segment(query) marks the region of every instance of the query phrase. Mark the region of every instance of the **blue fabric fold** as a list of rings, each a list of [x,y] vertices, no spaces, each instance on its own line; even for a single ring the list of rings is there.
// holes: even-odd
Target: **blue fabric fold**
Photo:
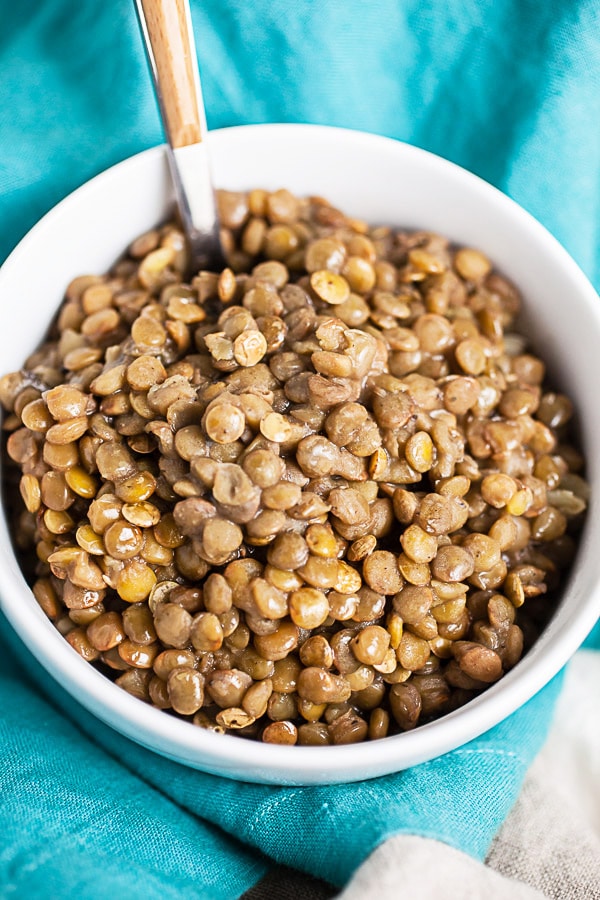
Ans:
[[[192,0],[209,127],[276,121],[314,122],[355,128],[405,140],[457,162],[499,187],[539,218],[568,249],[596,284],[600,279],[599,209],[600,131],[592,125],[600,118],[599,12],[596,0],[557,0],[543,5],[533,0],[501,0],[493,3],[476,0],[384,0],[366,4],[353,0],[255,0],[249,5],[230,0]],[[133,153],[163,140],[131,0],[100,4],[87,0],[74,4],[66,0],[1,0],[0,55],[0,261],[33,223],[59,199],[99,171]]]
[[[176,900],[180,898],[201,898],[205,900],[234,900],[267,871],[266,861],[197,815],[186,812],[170,794],[165,778],[156,778],[156,787],[147,782],[143,765],[140,772],[122,765],[119,747],[104,750],[99,739],[106,729],[58,690],[63,702],[69,705],[69,719],[43,693],[50,680],[12,633],[5,642],[18,647],[16,656],[2,648],[0,678],[0,896],[29,898],[85,897],[90,898],[127,897],[137,900]],[[2,616],[2,629],[6,635],[7,623]]]
[[[0,641],[0,894],[18,897],[192,897],[234,900],[277,860],[343,885],[364,857],[387,836],[402,831],[437,837],[481,859],[518,793],[525,771],[544,739],[561,679],[557,679],[511,718],[466,747],[410,771],[344,788],[270,788],[227,781],[184,768],[152,754],[104,727],[53,686],[6,627]],[[494,183],[540,219],[568,249],[596,284],[600,286],[600,128],[600,25],[596,0],[502,0],[482,4],[479,0],[395,0],[256,0],[248,5],[229,0],[191,0],[210,127],[269,121],[317,122],[356,128],[405,140],[453,160]],[[132,3],[59,0],[0,0],[0,261],[35,221],[68,192],[111,164],[163,140]]]

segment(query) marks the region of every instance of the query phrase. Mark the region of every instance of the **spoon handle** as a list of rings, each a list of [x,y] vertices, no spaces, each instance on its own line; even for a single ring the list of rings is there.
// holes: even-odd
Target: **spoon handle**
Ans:
[[[211,175],[207,143],[204,139],[207,132],[189,4],[189,0],[135,0],[141,29],[151,69],[164,127],[168,141],[167,156],[181,220],[187,239],[189,254],[189,276],[202,269],[221,270],[225,264],[221,245],[217,205]]]
[[[203,107],[198,67],[194,45],[189,3],[185,0],[136,0],[137,9],[155,84],[157,95],[168,140],[173,150],[201,142],[206,126],[203,115]]]

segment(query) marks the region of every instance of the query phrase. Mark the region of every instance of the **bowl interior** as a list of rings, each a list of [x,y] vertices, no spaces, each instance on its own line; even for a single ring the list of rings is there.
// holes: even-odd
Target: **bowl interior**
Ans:
[[[591,449],[600,446],[600,418],[595,411],[600,381],[597,349],[600,344],[600,308],[595,291],[561,246],[532,218],[503,195],[474,176],[433,155],[388,139],[323,127],[285,125],[226,129],[209,135],[216,186],[234,189],[286,187],[298,194],[321,194],[350,214],[370,222],[436,230],[458,243],[480,247],[521,290],[525,302],[524,327],[536,351],[545,359],[557,386],[576,399],[582,443],[587,459],[592,501],[576,564],[556,614],[538,642],[512,672],[465,707],[415,731],[366,745],[324,748],[260,746],[255,754],[244,740],[210,734],[141,704],[113,685],[76,655],[43,615],[27,587],[10,548],[6,509],[0,523],[1,602],[3,610],[31,651],[64,688],[100,718],[128,736],[173,759],[216,773],[248,780],[295,784],[356,780],[395,771],[444,753],[490,728],[532,696],[560,669],[594,624],[600,610],[600,575],[598,495],[600,456]],[[105,272],[133,238],[165,218],[173,201],[163,148],[155,148],[120,164],[83,186],[49,213],[18,246],[0,271],[0,354],[2,372],[16,370],[41,339],[70,279],[79,274]]]

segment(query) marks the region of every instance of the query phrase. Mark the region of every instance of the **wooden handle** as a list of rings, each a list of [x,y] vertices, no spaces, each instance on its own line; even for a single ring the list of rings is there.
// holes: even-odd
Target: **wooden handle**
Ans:
[[[188,0],[137,0],[140,15],[157,84],[163,119],[170,145],[175,149],[200,142],[202,138],[200,105],[201,101],[198,75]]]

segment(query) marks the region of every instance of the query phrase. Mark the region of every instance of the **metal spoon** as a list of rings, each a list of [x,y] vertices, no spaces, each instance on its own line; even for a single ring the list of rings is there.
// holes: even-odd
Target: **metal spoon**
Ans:
[[[196,272],[200,269],[221,270],[225,264],[219,237],[219,223],[207,146],[204,140],[207,130],[189,4],[188,0],[136,0],[137,13],[151,70],[164,128],[168,143],[168,158],[181,220],[188,240],[190,255],[190,269]]]

